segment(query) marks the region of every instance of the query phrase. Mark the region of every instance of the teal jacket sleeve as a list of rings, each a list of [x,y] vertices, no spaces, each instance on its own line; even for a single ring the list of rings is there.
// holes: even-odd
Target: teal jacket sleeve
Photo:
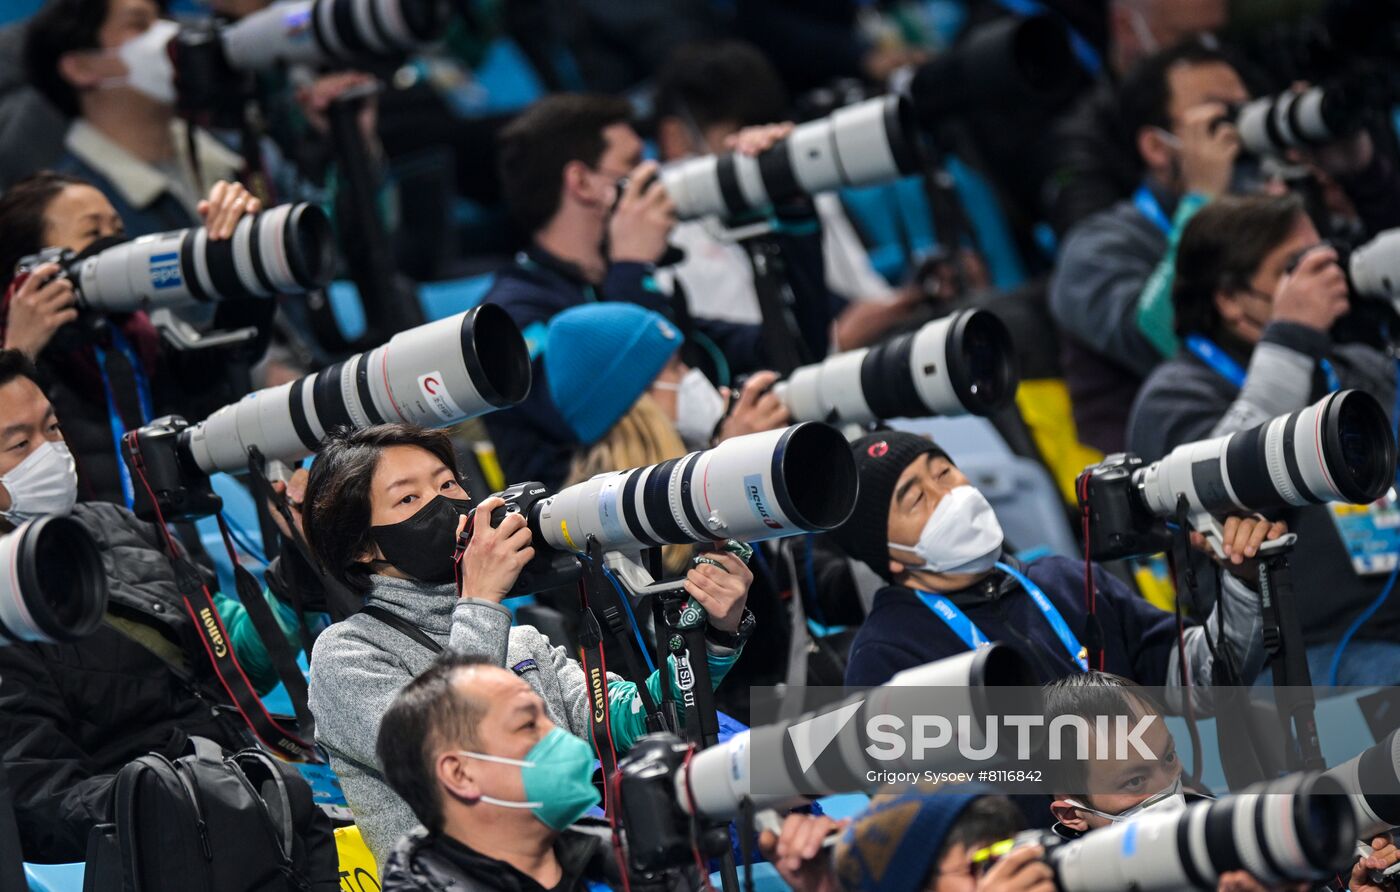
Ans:
[[[640,737],[647,733],[643,701],[633,681],[611,682],[608,686],[611,729],[614,743],[620,753],[629,750]],[[712,689],[719,685],[737,660],[741,652],[742,648],[720,654],[707,650],[707,662],[711,678]],[[661,702],[661,673],[658,669],[648,677],[645,683],[654,701]],[[679,700],[679,693],[674,681],[674,658],[668,658],[668,665],[672,671],[668,671],[672,694]]]
[[[265,694],[280,682],[265,645],[259,636],[244,606],[237,600],[222,594],[215,594],[216,609],[233,645],[238,660],[259,694]],[[294,651],[301,651],[301,645],[295,612],[264,588],[262,596],[272,609],[273,614],[287,641]]]

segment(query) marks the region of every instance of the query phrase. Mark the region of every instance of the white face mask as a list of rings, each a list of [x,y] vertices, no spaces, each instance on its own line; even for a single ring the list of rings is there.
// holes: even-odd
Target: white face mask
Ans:
[[[713,385],[700,369],[691,368],[678,383],[657,381],[652,385],[658,389],[676,391],[676,427],[686,445],[693,449],[704,449],[709,448],[716,429],[723,418],[727,407],[725,398]]]
[[[1089,807],[1073,799],[1065,799],[1067,803],[1079,809],[1115,823],[1125,821],[1143,812],[1150,810],[1155,812],[1168,813],[1184,810],[1186,806],[1181,777],[1179,775],[1174,782],[1162,790],[1139,803],[1117,814],[1106,813]]]
[[[1,512],[6,519],[15,525],[44,516],[71,514],[77,497],[77,479],[75,462],[66,444],[61,441],[46,441],[6,474],[0,477],[0,482],[9,493],[11,506],[8,511]]]
[[[127,86],[163,104],[173,105],[176,99],[173,65],[167,50],[169,42],[180,30],[177,24],[169,20],[161,19],[152,24],[145,32],[125,42],[112,51],[125,65],[128,73],[123,77],[106,79],[102,87]]]
[[[992,568],[1000,555],[1004,539],[1003,532],[991,506],[979,490],[969,485],[963,485],[954,488],[941,499],[923,527],[918,543],[912,545],[892,542],[887,543],[889,547],[915,553],[925,562],[921,565],[905,565],[907,569],[943,573],[982,573]]]

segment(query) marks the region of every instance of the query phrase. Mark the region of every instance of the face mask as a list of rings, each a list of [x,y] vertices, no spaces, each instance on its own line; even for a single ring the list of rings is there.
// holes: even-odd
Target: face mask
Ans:
[[[713,385],[701,370],[692,368],[683,377],[679,383],[657,381],[653,385],[657,389],[676,391],[676,427],[686,445],[694,449],[709,448],[716,429],[724,417],[727,406],[724,397]]]
[[[981,573],[990,569],[999,557],[1004,539],[1002,530],[992,508],[980,491],[968,484],[954,488],[941,499],[923,527],[918,543],[913,545],[889,542],[889,547],[915,553],[925,561],[921,566],[906,565],[907,569],[925,570],[936,573]]]
[[[1179,775],[1170,785],[1139,803],[1117,814],[1111,814],[1088,807],[1073,799],[1065,801],[1079,809],[1115,823],[1125,821],[1143,812],[1150,810],[1167,813],[1183,810],[1186,806],[1181,777]]]
[[[520,767],[526,801],[520,802],[499,799],[483,795],[479,801],[507,808],[528,808],[545,825],[556,831],[562,831],[580,818],[591,808],[599,804],[600,797],[592,782],[594,755],[589,745],[582,739],[560,728],[556,727],[530,749],[524,760],[520,760],[465,751],[460,754],[488,761]]]
[[[163,104],[173,105],[176,99],[173,66],[167,50],[169,42],[179,31],[179,26],[171,21],[162,19],[156,21],[142,34],[127,41],[112,51],[126,65],[127,73],[124,77],[108,79],[102,83],[104,87],[127,86]]]
[[[0,479],[11,497],[11,508],[2,514],[10,522],[17,525],[29,520],[52,515],[66,515],[71,513],[77,497],[77,479],[75,462],[66,444],[61,441],[45,441],[19,464]]]
[[[471,503],[467,500],[451,499],[439,494],[408,519],[392,524],[370,526],[370,536],[383,554],[385,561],[417,580],[437,585],[453,581],[455,574],[454,558],[458,518],[471,512]]]

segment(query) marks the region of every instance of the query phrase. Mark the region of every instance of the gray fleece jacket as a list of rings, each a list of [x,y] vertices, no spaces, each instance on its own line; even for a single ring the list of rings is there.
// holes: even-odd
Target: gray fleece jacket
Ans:
[[[317,740],[327,751],[364,839],[379,864],[383,865],[397,840],[419,825],[411,810],[386,784],[376,761],[375,746],[380,720],[400,688],[429,667],[437,655],[371,615],[358,614],[330,627],[318,638],[313,653],[308,702],[316,720]],[[436,586],[376,575],[366,603],[380,606],[412,622],[442,646],[484,656],[528,681],[544,700],[552,722],[587,740],[592,738],[586,679],[581,665],[532,626],[513,626],[510,611],[497,603],[473,598],[457,598],[454,584]],[[644,718],[635,685],[610,674],[609,691],[613,737],[619,752],[625,751],[644,731]],[[712,646],[707,660],[715,686],[737,659],[738,652]],[[659,680],[656,673],[646,683],[659,700]]]

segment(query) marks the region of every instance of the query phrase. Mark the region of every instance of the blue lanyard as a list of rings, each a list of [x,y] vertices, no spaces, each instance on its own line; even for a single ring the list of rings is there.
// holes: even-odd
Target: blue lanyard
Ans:
[[[1024,574],[1004,562],[997,562],[995,566],[1017,581],[1040,610],[1074,662],[1084,671],[1089,669],[1087,649],[1082,646],[1058,610],[1037,584]],[[917,590],[916,594],[971,650],[991,643],[973,621],[945,596]]]
[[[1169,237],[1173,228],[1172,223],[1157,199],[1146,185],[1142,185],[1134,192],[1133,201],[1137,209],[1165,235]]]
[[[1188,350],[1213,370],[1240,390],[1246,381],[1246,370],[1212,341],[1198,334],[1191,334],[1186,337],[1185,344]],[[1341,390],[1341,382],[1333,364],[1325,358],[1318,360],[1318,365],[1324,374],[1329,392]],[[1397,400],[1400,400],[1400,389],[1397,389]],[[1400,402],[1397,402],[1397,410],[1400,410]],[[1396,382],[1400,385],[1400,375]]]
[[[93,345],[104,389],[117,462],[124,498],[128,509],[134,508],[134,488],[129,471],[123,459],[122,440],[127,430],[119,411],[107,367],[107,353],[101,346]],[[122,332],[114,325],[109,325],[113,346],[126,357],[130,365],[137,392],[142,424],[149,423],[153,416],[152,401],[148,382],[143,369],[141,360]]]

